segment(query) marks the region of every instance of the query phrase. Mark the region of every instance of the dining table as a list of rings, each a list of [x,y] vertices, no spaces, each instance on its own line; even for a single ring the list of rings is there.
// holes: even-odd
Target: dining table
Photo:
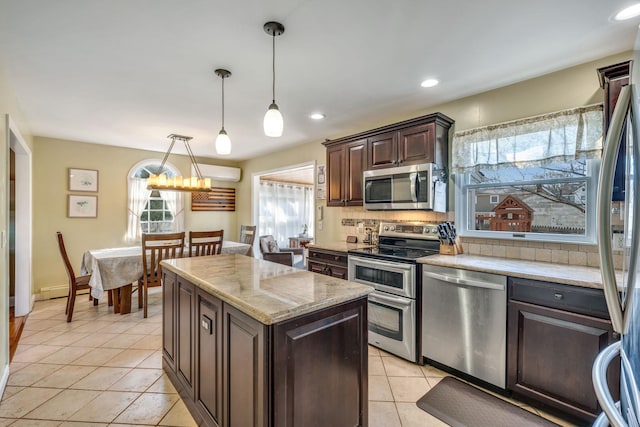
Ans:
[[[98,299],[102,298],[105,291],[114,291],[114,312],[122,314],[130,313],[131,307],[132,284],[142,277],[143,273],[142,246],[130,246],[125,247],[94,249],[87,250],[83,255],[81,265],[81,275],[91,275],[89,282],[91,289],[91,296]],[[237,254],[246,255],[250,254],[251,245],[233,241],[224,240],[222,244],[221,255],[228,254]],[[186,247],[184,252],[185,258],[190,253]]]

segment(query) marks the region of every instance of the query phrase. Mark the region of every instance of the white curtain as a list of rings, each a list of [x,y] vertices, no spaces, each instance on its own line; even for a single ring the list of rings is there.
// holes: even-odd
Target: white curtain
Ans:
[[[147,190],[147,180],[143,178],[130,177],[128,180],[128,216],[127,241],[132,242],[136,242],[140,241],[141,237],[140,217],[147,203],[148,198],[151,192],[150,190]]]
[[[485,169],[497,169],[504,166],[524,168],[531,167],[540,167],[559,162],[566,163],[576,159],[600,158],[603,146],[603,104],[597,104],[513,121],[464,131],[455,132],[452,143],[452,173],[469,173]]]
[[[314,209],[313,186],[265,181],[260,181],[259,194],[259,216],[258,229],[259,235],[273,235],[280,247],[289,247],[288,237],[298,237],[304,230],[306,225],[308,235],[313,237]]]
[[[160,195],[167,204],[167,207],[173,216],[174,220],[174,232],[180,232],[184,231],[184,217],[183,200],[182,193],[177,191],[160,191]],[[190,198],[190,192],[189,195]]]

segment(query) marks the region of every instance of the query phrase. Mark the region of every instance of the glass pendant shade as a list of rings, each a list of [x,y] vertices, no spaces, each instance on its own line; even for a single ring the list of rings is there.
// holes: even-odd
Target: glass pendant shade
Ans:
[[[227,155],[231,153],[231,141],[229,137],[223,128],[219,133],[217,137],[215,142],[215,146],[217,154],[222,155]]]
[[[265,135],[272,137],[280,137],[283,132],[283,117],[278,108],[277,104],[272,103],[269,108],[264,117],[263,123]]]

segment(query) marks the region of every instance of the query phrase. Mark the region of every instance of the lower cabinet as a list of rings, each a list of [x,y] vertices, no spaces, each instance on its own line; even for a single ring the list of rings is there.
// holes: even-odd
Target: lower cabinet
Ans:
[[[507,378],[508,388],[516,395],[545,405],[574,417],[591,423],[600,412],[591,379],[591,369],[596,356],[615,339],[611,323],[602,312],[589,313],[604,305],[604,295],[598,290],[520,279],[509,278]],[[613,390],[618,390],[614,384],[619,372],[614,365],[609,376]]]
[[[309,271],[326,275],[346,280],[348,279],[348,253],[316,248],[309,248],[308,265],[308,269]]]
[[[265,325],[173,273],[165,272],[163,287],[163,368],[180,394],[198,425],[239,427],[264,426],[367,426],[368,387],[367,366],[367,297],[362,298],[271,325]]]

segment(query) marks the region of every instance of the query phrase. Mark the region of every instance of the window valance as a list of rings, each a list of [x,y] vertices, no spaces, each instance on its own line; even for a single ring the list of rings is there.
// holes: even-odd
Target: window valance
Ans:
[[[452,142],[452,173],[469,173],[483,169],[495,169],[506,166],[523,168],[530,167],[540,167],[554,163],[583,159],[600,158],[603,146],[603,104],[596,104],[512,121],[494,125],[456,132]]]

